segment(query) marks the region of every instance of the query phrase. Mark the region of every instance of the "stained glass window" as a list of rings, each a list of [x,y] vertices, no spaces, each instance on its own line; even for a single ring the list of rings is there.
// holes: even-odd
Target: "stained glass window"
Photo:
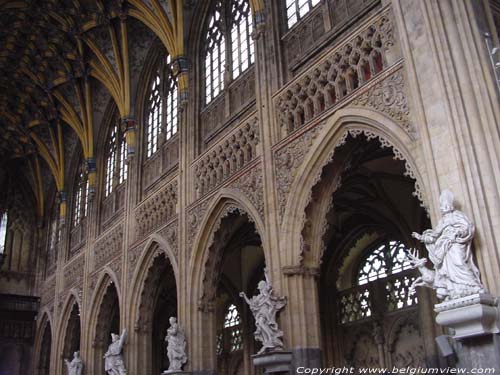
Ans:
[[[147,127],[147,157],[151,157],[158,149],[158,140],[161,129],[162,113],[162,99],[160,89],[161,78],[158,71],[153,78],[150,91],[148,102]]]
[[[225,316],[224,323],[224,331],[225,335],[228,339],[228,348],[229,352],[233,352],[242,349],[242,341],[241,320],[240,316],[236,307],[234,304],[229,305]]]

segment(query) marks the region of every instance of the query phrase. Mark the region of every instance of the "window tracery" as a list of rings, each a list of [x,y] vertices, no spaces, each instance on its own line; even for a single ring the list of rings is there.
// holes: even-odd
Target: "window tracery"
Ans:
[[[75,186],[74,198],[73,221],[73,227],[74,227],[80,224],[82,218],[86,217],[88,212],[89,183],[87,174],[83,167],[81,167],[77,179]]]
[[[321,0],[286,0],[287,22],[288,28],[291,28],[293,26],[301,19],[312,10],[315,6],[319,4]]]
[[[238,351],[243,348],[242,325],[241,317],[236,306],[232,302],[227,308],[224,317],[223,325],[217,336],[216,350],[218,355],[222,355],[224,353],[230,353]]]
[[[204,55],[205,104],[209,104],[224,90],[226,83],[239,77],[254,63],[254,42],[251,36],[253,29],[251,10],[248,0],[229,0],[225,1],[217,0],[214,5],[207,27]]]
[[[411,265],[406,256],[407,248],[401,241],[387,240],[370,249],[363,257],[355,273],[355,286],[339,293],[340,323],[345,324],[372,317],[374,311],[385,311],[389,312],[416,305],[418,301],[416,292],[410,289],[415,277]],[[384,302],[374,297],[376,296],[385,296]]]
[[[105,193],[105,197],[109,196],[117,186],[121,184],[127,179],[128,167],[126,160],[127,156],[127,148],[125,136],[117,121],[111,129],[107,144],[106,161]]]
[[[172,69],[172,63],[171,58],[168,54],[165,60],[160,66],[153,77],[146,106],[146,116],[147,121],[146,134],[146,157],[150,158],[158,151],[160,146],[163,142],[171,139],[178,132],[178,88],[177,81]]]

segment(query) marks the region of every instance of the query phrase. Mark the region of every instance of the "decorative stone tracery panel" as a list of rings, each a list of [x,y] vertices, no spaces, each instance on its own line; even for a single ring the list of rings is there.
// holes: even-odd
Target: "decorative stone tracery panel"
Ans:
[[[135,211],[135,217],[137,225],[136,230],[136,239],[142,238],[146,234],[166,223],[176,214],[178,195],[178,181],[175,179],[153,195],[140,204]]]
[[[94,257],[94,269],[98,269],[102,267],[121,252],[122,248],[124,231],[123,224],[118,224],[115,228],[111,229],[109,233],[105,234],[102,238],[98,240],[95,246]]]
[[[55,276],[52,277],[47,279],[43,282],[41,290],[41,304],[42,306],[47,304],[47,303],[55,298],[56,278]]]
[[[395,43],[392,16],[389,11],[385,11],[374,21],[358,34],[338,46],[314,66],[288,84],[274,99],[282,137],[286,136],[299,128],[328,109],[335,106],[356,90],[364,85],[391,65],[395,60],[393,56],[400,53],[395,51]]]
[[[260,163],[253,168],[248,171],[229,185],[232,188],[238,189],[244,193],[246,197],[250,200],[259,213],[262,220],[264,221],[264,201],[263,182],[263,178],[262,167]]]
[[[194,180],[197,198],[199,198],[220,185],[231,176],[244,167],[255,158],[258,152],[258,145],[260,141],[258,119],[253,117],[239,126],[215,145],[201,158],[194,164],[193,169]]]
[[[68,289],[73,285],[81,283],[83,280],[83,273],[84,269],[85,259],[84,255],[81,255],[76,258],[69,264],[65,266],[64,270],[63,279],[64,280],[63,285],[64,290]]]

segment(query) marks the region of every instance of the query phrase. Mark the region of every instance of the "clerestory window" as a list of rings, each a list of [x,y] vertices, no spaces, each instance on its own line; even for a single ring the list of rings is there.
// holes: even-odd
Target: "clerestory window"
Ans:
[[[204,56],[205,104],[209,104],[214,99],[224,90],[226,84],[237,78],[254,63],[254,43],[251,35],[253,30],[251,10],[248,0],[219,0],[214,3],[207,27],[204,46]]]
[[[127,179],[128,167],[126,160],[127,156],[127,147],[125,137],[120,126],[118,125],[118,121],[115,121],[115,123],[111,128],[107,143],[106,158],[105,197],[109,196],[117,186],[124,182]]]
[[[160,66],[153,76],[150,86],[149,94],[147,98],[145,119],[146,117],[146,157],[149,158],[158,151],[160,144],[172,138],[178,132],[178,88],[177,81],[172,69],[172,62],[170,56],[167,56],[165,62],[160,64]]]
[[[80,171],[79,171],[75,185],[74,196],[73,221],[73,227],[74,227],[80,224],[82,218],[86,217],[88,212],[89,183],[87,174],[84,168],[80,166]]]
[[[315,6],[319,4],[321,0],[286,0],[287,24],[289,29],[293,26],[301,19],[312,10]]]

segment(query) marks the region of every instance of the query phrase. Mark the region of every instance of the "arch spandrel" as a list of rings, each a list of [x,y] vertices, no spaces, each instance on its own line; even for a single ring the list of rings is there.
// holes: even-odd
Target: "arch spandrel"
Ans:
[[[322,169],[333,160],[336,148],[343,145],[348,135],[356,136],[363,134],[368,138],[378,138],[384,147],[392,148],[395,158],[405,162],[406,172],[411,178],[415,179],[416,194],[421,202],[427,207],[429,192],[425,190],[427,182],[417,165],[416,160],[421,159],[416,142],[396,123],[384,114],[370,109],[358,108],[346,108],[338,111],[324,121],[325,123],[305,157],[296,174],[297,176],[292,183],[285,207],[281,232],[281,238],[286,239],[279,247],[287,250],[281,252],[282,256],[281,263],[285,266],[295,266],[304,264],[303,240],[301,235],[305,220],[305,210],[311,199],[312,188],[320,181]],[[308,254],[314,261],[314,266],[319,266],[320,254]],[[316,252],[321,250],[315,248]]]

